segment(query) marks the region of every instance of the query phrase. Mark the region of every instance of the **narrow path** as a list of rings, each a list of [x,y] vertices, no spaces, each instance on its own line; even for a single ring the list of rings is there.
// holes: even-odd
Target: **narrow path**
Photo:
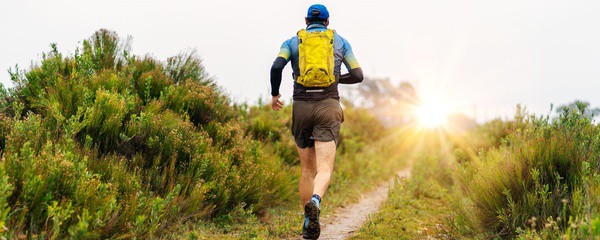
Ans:
[[[363,225],[369,215],[378,211],[378,210],[387,198],[389,187],[393,185],[395,179],[392,179],[382,184],[372,191],[364,195],[362,199],[357,203],[355,203],[337,210],[333,216],[323,220],[322,227],[323,228],[319,239],[345,239],[349,237]],[[405,169],[397,174],[397,177],[404,178],[410,177],[410,169]]]

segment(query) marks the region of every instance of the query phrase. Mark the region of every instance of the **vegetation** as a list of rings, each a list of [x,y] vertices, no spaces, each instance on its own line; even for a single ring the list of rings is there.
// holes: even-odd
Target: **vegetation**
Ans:
[[[99,29],[71,55],[64,56],[53,43],[39,64],[24,71],[16,67],[10,72],[15,88],[0,88],[0,237],[7,238],[174,238],[290,238],[300,234],[301,215],[296,187],[300,171],[295,145],[289,133],[291,106],[276,113],[259,101],[257,105],[234,105],[205,70],[196,51],[182,52],[164,61],[131,54],[131,38],[121,39],[114,32]],[[390,178],[409,161],[412,167],[412,178],[397,182],[381,212],[373,216],[354,238],[358,239],[403,237],[409,239],[427,236],[438,238],[594,239],[600,235],[600,127],[592,121],[598,111],[581,102],[562,106],[557,117],[528,115],[521,109],[512,121],[494,120],[468,132],[424,131],[407,126],[397,130],[387,127],[366,108],[344,102],[345,120],[340,137],[336,166],[330,189],[324,199],[323,216],[327,217],[336,208],[358,199],[360,194],[379,182]],[[398,109],[408,109],[417,98],[411,86],[402,84],[392,95],[398,98],[411,93],[410,101],[399,101]],[[464,117],[457,116],[453,125],[468,128],[474,123],[462,124]],[[401,122],[410,125],[414,120],[403,112]],[[395,122],[384,116],[387,125]],[[363,99],[379,100],[365,95]]]
[[[210,77],[195,51],[183,52],[164,61],[131,54],[131,38],[120,39],[115,32],[102,29],[95,33],[70,55],[62,55],[54,43],[39,63],[24,71],[16,67],[10,71],[15,88],[0,90],[0,238],[150,238],[160,236],[165,238],[198,237],[289,237],[299,235],[301,218],[296,188],[299,172],[298,159],[292,138],[289,134],[291,107],[276,113],[259,102],[258,106],[234,105]],[[339,144],[340,154],[330,193],[325,199],[330,209],[356,199],[360,191],[368,189],[371,184],[391,176],[401,164],[383,126],[369,112],[348,106]]]
[[[592,122],[592,116],[586,113],[587,105],[579,102],[576,108],[561,108],[561,114],[555,118],[530,116],[520,109],[512,121],[491,121],[465,135],[446,133],[443,137],[422,136],[431,144],[431,148],[419,148],[421,156],[413,160],[413,178],[399,184],[391,193],[391,198],[380,213],[373,217],[362,229],[357,238],[383,237],[395,234],[409,239],[422,234],[440,238],[458,238],[491,239],[495,238],[542,239],[597,239],[600,233],[600,127]]]
[[[243,122],[236,120],[236,113],[228,99],[208,76],[195,52],[182,53],[169,59],[164,63],[151,58],[129,55],[130,40],[121,41],[113,31],[101,30],[83,42],[83,46],[71,56],[63,56],[54,44],[51,51],[44,54],[41,63],[26,71],[16,69],[10,73],[16,87],[2,92],[1,127],[1,143],[0,188],[2,192],[0,222],[3,235],[8,238],[23,236],[30,237],[140,238],[164,234],[181,222],[205,220],[226,214],[238,207],[250,208],[256,213],[290,198],[289,176],[279,170],[285,167],[280,158],[269,157],[259,142],[245,135]]]
[[[600,175],[600,130],[585,113],[586,105],[579,103],[577,109],[565,109],[557,118],[526,116],[518,112],[510,134],[500,140],[502,144],[463,162],[459,167],[456,176],[459,189],[465,198],[458,207],[457,218],[464,221],[463,231],[492,236],[530,238],[530,237],[557,238],[564,237],[578,239],[600,236]]]
[[[257,106],[241,106],[240,110],[249,114],[243,116],[244,120],[248,124],[246,130],[250,136],[261,141],[272,156],[281,156],[291,169],[285,173],[293,176],[293,183],[289,184],[295,188],[290,192],[293,196],[291,200],[284,202],[278,206],[267,209],[264,213],[257,215],[252,214],[239,208],[226,215],[217,218],[213,221],[206,221],[199,224],[182,225],[183,230],[174,235],[175,239],[203,237],[219,239],[259,238],[257,239],[290,238],[299,236],[303,219],[299,198],[296,189],[300,172],[298,159],[296,155],[295,144],[289,133],[291,110],[290,105],[278,112],[272,111],[270,106],[263,106],[260,102]],[[338,154],[330,187],[323,199],[322,212],[322,217],[329,217],[338,208],[358,200],[363,193],[382,181],[387,180],[395,174],[397,170],[405,166],[405,159],[410,151],[394,135],[390,135],[374,116],[363,109],[357,109],[348,104],[344,111],[345,121],[340,134],[340,140],[338,146]]]
[[[388,194],[388,199],[377,214],[372,215],[352,239],[451,239],[456,237],[451,226],[447,225],[447,219],[451,216],[449,206],[447,185],[449,174],[443,166],[447,164],[441,156],[447,156],[441,140],[428,133],[415,131],[410,136],[422,140],[427,139],[426,146],[420,145],[420,141],[410,141],[406,143],[414,151],[407,161],[412,162],[411,176],[403,179],[396,179]],[[440,181],[447,184],[442,185]]]

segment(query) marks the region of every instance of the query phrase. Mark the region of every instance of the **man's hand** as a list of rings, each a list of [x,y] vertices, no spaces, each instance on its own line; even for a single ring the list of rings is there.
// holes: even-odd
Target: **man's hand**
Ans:
[[[278,99],[282,96],[280,95],[276,96],[272,96],[272,101],[271,103],[273,110],[278,111],[282,108],[283,108],[283,103]]]

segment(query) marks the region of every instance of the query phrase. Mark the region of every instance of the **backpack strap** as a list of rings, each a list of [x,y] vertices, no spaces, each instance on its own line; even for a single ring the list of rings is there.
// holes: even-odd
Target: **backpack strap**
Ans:
[[[334,42],[335,30],[329,29],[327,29],[326,32],[326,34],[331,41],[330,43],[333,44]]]
[[[297,32],[297,34],[299,43],[302,43],[302,39],[305,39],[308,34],[308,32],[306,29],[302,29]],[[326,29],[326,31],[325,31],[327,35],[331,40],[331,43],[335,42],[333,41],[336,31],[332,29]]]
[[[308,34],[308,32],[304,29],[302,29],[298,31],[297,34],[299,43],[302,43],[302,39],[305,39]]]

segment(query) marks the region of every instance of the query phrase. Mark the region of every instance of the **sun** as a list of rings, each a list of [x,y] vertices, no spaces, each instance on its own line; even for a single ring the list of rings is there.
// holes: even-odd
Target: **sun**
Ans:
[[[448,117],[449,113],[449,109],[447,105],[443,102],[435,99],[423,100],[417,107],[416,110],[416,114],[418,121],[419,126],[421,127],[430,129],[442,127],[446,124]]]

